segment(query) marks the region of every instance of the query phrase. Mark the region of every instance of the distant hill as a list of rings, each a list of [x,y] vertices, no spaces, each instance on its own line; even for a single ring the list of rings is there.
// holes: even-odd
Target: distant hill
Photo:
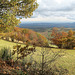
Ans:
[[[27,28],[32,29],[36,31],[39,31],[40,29],[44,30],[48,28],[59,27],[71,28],[75,28],[75,22],[71,23],[21,23],[19,27],[22,28]]]

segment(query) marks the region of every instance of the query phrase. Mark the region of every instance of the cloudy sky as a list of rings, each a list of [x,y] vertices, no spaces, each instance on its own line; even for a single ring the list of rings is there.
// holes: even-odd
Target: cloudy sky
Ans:
[[[38,10],[37,8],[35,12],[34,10],[33,16],[31,18],[25,19],[26,18],[21,19],[21,22],[75,22],[75,0],[37,0],[37,1],[39,5]]]

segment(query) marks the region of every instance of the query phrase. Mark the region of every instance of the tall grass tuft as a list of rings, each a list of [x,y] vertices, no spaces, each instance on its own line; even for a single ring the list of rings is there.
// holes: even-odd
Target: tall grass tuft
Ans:
[[[9,48],[4,47],[4,49],[3,47],[0,51],[0,57],[2,60],[6,60],[11,59],[10,53],[9,52]]]

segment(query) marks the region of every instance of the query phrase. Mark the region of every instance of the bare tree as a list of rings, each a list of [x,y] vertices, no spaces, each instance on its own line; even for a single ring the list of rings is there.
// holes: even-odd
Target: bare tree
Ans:
[[[67,75],[68,71],[68,70],[61,67],[60,66],[60,70],[56,65],[57,63],[54,62],[56,61],[60,58],[65,55],[65,54],[64,50],[57,50],[59,51],[52,50],[49,48],[41,47],[41,51],[40,49],[38,54],[36,55],[39,56],[40,56],[41,60],[41,61],[39,64],[35,59],[34,62],[36,63],[32,64],[32,65],[36,65],[35,66],[33,70],[33,66],[32,67],[30,70],[33,75],[65,75],[66,74]],[[63,74],[63,72],[64,72],[64,73]]]

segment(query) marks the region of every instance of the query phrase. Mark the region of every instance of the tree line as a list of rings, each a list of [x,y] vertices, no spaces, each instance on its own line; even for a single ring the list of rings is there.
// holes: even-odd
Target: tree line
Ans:
[[[2,35],[2,39],[4,39],[4,37],[7,41],[17,42],[17,43],[21,41],[21,42],[25,44],[25,43],[27,40],[30,45],[36,44],[34,45],[39,46],[48,46],[48,40],[42,35],[41,34],[29,29],[20,28],[18,27],[14,27],[14,30],[10,32],[4,33]],[[17,41],[15,41],[15,40],[16,40]]]
[[[64,48],[73,49],[75,48],[75,31],[70,30],[67,32],[63,31],[59,31],[58,28],[54,27],[52,31],[52,35],[51,33],[52,39],[51,37],[52,42],[60,48]]]

